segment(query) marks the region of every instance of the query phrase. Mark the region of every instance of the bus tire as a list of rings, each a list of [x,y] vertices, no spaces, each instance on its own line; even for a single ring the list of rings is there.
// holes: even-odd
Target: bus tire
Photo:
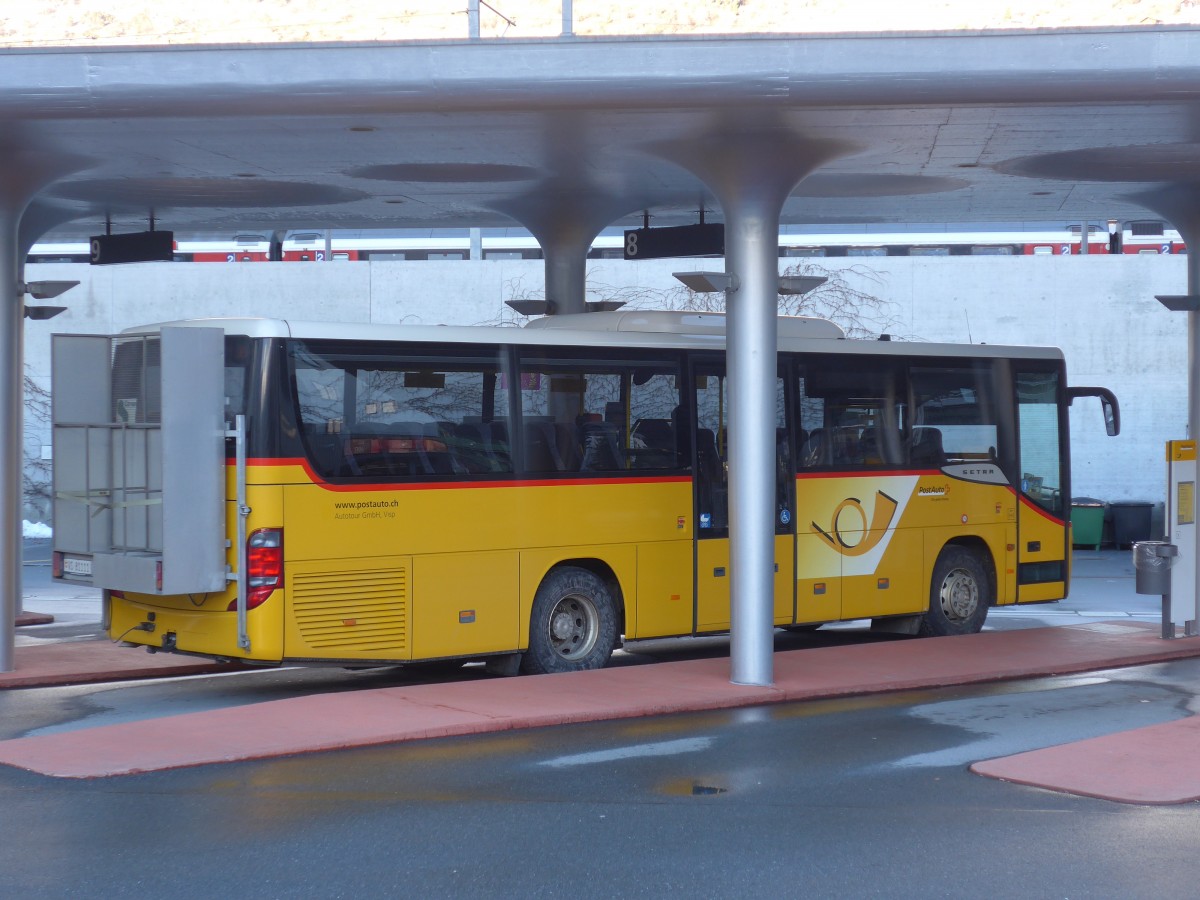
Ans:
[[[943,548],[935,564],[931,580],[929,609],[922,619],[919,631],[922,636],[946,636],[976,633],[982,630],[992,599],[992,588],[987,568],[977,552],[960,546],[950,545]]]
[[[539,587],[534,599],[530,622],[529,645],[522,662],[522,671],[528,674],[557,673],[601,668],[606,665],[616,644],[617,634],[616,612],[610,589],[600,577],[588,570],[564,565],[550,572]]]

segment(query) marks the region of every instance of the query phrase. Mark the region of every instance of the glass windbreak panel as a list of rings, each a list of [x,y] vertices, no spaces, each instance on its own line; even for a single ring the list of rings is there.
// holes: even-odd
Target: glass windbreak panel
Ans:
[[[699,536],[703,538],[726,537],[728,533],[728,411],[727,380],[722,370],[716,367],[699,367],[695,381],[696,419],[694,434],[698,470],[696,474]],[[780,377],[776,381],[775,409],[776,413],[776,496],[775,533],[790,533],[793,519],[794,478],[792,474],[791,451],[786,429],[784,380]]]
[[[432,354],[425,348],[396,347],[391,353],[357,352],[351,347],[294,342],[289,351],[304,444],[312,467],[321,477],[378,479],[435,476],[475,477],[512,471],[508,396],[502,385],[503,358],[499,353],[491,358]]]
[[[248,336],[226,336],[225,342],[224,385],[224,421],[227,429],[232,429],[238,415],[245,415],[248,411],[248,391],[253,343]]]
[[[126,424],[157,424],[161,422],[161,339],[156,336],[138,336],[114,340],[111,374],[112,422]]]
[[[918,467],[940,467],[947,464],[989,461],[997,461],[998,436],[991,367],[982,366],[978,368],[913,368],[910,373],[913,397],[913,421],[910,455],[912,465]]]
[[[798,446],[798,471],[821,468],[846,469],[897,467],[905,463],[904,431],[907,423],[906,391],[902,371],[892,362],[843,357],[828,357],[801,367],[797,384]]]
[[[539,359],[526,357],[521,363],[520,380],[524,469],[531,473],[623,473],[633,471],[677,470],[686,466],[674,422],[679,401],[679,366],[666,360],[635,361]]]
[[[1057,372],[1027,372],[1016,374],[1021,478],[1020,487],[1023,495],[1043,509],[1059,517],[1064,517],[1064,501],[1062,489],[1062,459],[1058,395],[1059,377]]]

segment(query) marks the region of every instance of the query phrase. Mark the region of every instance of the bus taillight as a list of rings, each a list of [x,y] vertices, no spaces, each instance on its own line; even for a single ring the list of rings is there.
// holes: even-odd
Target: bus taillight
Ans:
[[[282,586],[283,570],[282,529],[261,529],[252,533],[247,540],[247,582],[248,588],[247,609],[253,609],[265,602],[275,589]],[[227,607],[227,611],[236,611],[237,603],[235,598]]]

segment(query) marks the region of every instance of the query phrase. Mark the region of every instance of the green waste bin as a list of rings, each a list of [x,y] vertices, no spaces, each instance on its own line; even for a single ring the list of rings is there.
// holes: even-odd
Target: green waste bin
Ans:
[[[1073,545],[1077,547],[1083,546],[1098,550],[1101,544],[1105,514],[1105,503],[1095,498],[1077,497],[1072,499],[1071,518]]]

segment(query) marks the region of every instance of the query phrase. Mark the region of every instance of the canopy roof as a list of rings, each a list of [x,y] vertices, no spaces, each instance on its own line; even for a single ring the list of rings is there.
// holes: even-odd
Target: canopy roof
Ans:
[[[656,225],[694,222],[702,205],[718,220],[722,211],[705,183],[686,167],[693,151],[751,135],[816,168],[792,193],[781,215],[785,224],[1101,220],[1173,216],[1200,181],[1200,29],[1161,28],[917,34],[598,39],[0,51],[0,194],[33,204],[24,231],[65,236],[99,233],[109,215],[115,230],[144,230],[152,212],[160,229],[217,232],[304,227],[372,228],[523,225],[534,231],[637,223],[648,208]]]

